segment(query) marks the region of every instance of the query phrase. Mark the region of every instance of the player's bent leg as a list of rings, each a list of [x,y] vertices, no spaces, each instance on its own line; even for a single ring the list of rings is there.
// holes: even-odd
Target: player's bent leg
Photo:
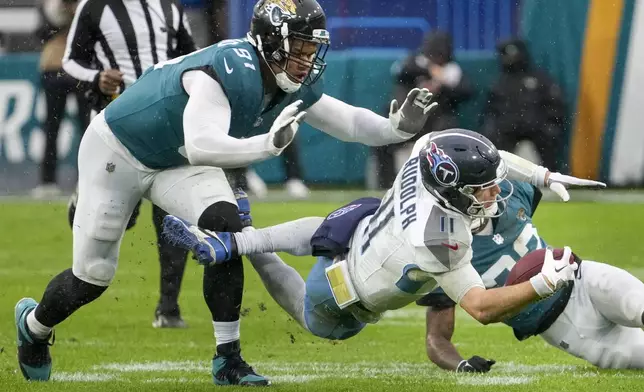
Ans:
[[[251,385],[260,386],[269,385],[270,381],[265,377],[258,374],[245,361],[241,356],[239,328],[239,311],[241,307],[243,291],[243,265],[240,255],[232,258],[228,263],[205,266],[203,289],[204,298],[211,312],[217,345],[217,350],[212,362],[212,371],[213,381],[218,385]],[[226,231],[235,232],[240,231],[243,227],[237,206],[226,201],[222,201],[209,206],[202,214],[198,221],[199,226],[214,231]]]
[[[178,299],[187,259],[187,251],[178,247],[173,246],[162,236],[162,222],[167,213],[159,207],[153,205],[152,210],[152,218],[157,238],[157,244],[159,256],[160,268],[160,298],[155,313],[155,319],[152,325],[156,328],[186,328],[187,326],[181,315]]]
[[[82,306],[96,299],[104,292],[114,276],[118,254],[118,247],[128,219],[141,194],[132,194],[120,190],[138,187],[139,175],[131,167],[110,149],[90,127],[84,137],[79,152],[79,181],[80,195],[74,220],[74,257],[73,268],[62,272],[49,283],[39,304],[30,299],[21,300],[16,306],[15,318],[18,337],[18,349],[19,365],[26,379],[47,380],[51,371],[51,359],[47,342],[53,333],[53,327],[62,322]]]
[[[599,339],[596,344],[598,353],[597,360],[593,363],[598,367],[606,369],[644,369],[644,339],[644,331],[639,328],[630,328],[619,325],[615,325],[612,329]]]
[[[581,271],[582,280],[587,290],[594,307],[607,319],[617,324],[628,327],[639,328],[644,327],[644,283],[626,271],[607,264],[584,260],[581,265]]]
[[[257,272],[269,294],[278,304],[285,311],[304,328],[307,329],[304,313],[304,299],[306,292],[306,285],[300,274],[292,267],[284,262],[276,253],[263,253],[261,254],[253,254],[248,257],[252,265]],[[251,230],[253,228],[244,230],[244,231]]]
[[[304,316],[307,329],[314,335],[323,338],[331,340],[343,340],[355,336],[367,325],[357,320],[349,310],[339,308],[334,298],[324,270],[334,262],[330,258],[318,257],[317,261],[310,273],[306,281],[306,293],[304,301]]]
[[[241,230],[242,226],[236,201],[223,170],[210,167],[183,167],[161,172],[155,176],[148,195],[151,201],[168,212],[189,222],[196,222],[199,227],[209,230],[234,232]],[[217,345],[217,351],[213,359],[213,379],[216,384],[229,385],[269,385],[268,379],[255,373],[251,367],[242,359],[239,341],[239,321],[243,290],[243,264],[240,257],[233,257],[227,263],[208,266],[204,268],[203,290],[204,298],[211,312]]]

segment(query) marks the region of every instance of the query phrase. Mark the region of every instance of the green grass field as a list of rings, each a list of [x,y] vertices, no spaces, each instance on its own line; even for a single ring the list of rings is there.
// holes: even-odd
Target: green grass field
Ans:
[[[121,251],[120,266],[114,283],[100,299],[82,309],[58,327],[56,343],[52,350],[54,361],[54,379],[48,384],[26,383],[17,369],[13,315],[14,303],[23,296],[34,296],[38,301],[50,278],[71,265],[71,233],[65,220],[64,203],[47,204],[11,202],[0,205],[0,391],[213,391],[209,367],[214,348],[212,325],[201,292],[201,268],[192,261],[188,266],[180,299],[184,317],[191,327],[185,330],[156,330],[151,327],[158,288],[159,271],[147,204],[137,227],[126,235]],[[488,375],[456,375],[441,371],[427,361],[424,348],[424,309],[412,306],[391,313],[377,325],[368,327],[355,338],[341,342],[330,342],[309,336],[277,306],[267,294],[250,264],[246,264],[246,281],[242,323],[243,356],[261,373],[272,377],[274,389],[288,391],[471,391],[504,389],[533,391],[644,390],[644,374],[636,371],[601,371],[546,344],[537,337],[521,343],[514,340],[511,329],[501,325],[481,326],[462,312],[458,314],[455,340],[464,356],[479,355],[496,359],[498,363]],[[618,265],[644,279],[644,241],[641,236],[644,219],[644,204],[543,203],[537,212],[536,223],[542,237],[554,246],[570,245],[582,257]],[[339,204],[291,202],[287,203],[254,203],[253,217],[258,227],[309,215],[325,215]],[[288,257],[288,261],[306,275],[314,259]]]

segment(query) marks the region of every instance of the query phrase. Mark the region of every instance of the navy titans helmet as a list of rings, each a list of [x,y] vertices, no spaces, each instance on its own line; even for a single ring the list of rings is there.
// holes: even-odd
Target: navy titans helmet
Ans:
[[[419,151],[422,181],[426,189],[445,207],[461,213],[473,218],[483,218],[497,216],[505,212],[505,204],[512,192],[505,196],[497,195],[496,201],[500,204],[497,212],[486,214],[485,203],[490,200],[478,200],[474,194],[477,190],[492,187],[506,181],[507,167],[493,143],[482,135],[476,132],[464,129],[455,128],[429,134],[427,144]]]

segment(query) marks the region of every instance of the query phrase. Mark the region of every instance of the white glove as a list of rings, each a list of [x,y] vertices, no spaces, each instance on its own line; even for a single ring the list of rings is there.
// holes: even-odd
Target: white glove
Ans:
[[[570,201],[570,196],[566,188],[575,187],[580,187],[602,189],[606,187],[606,184],[601,182],[591,180],[576,178],[576,177],[550,172],[546,185],[554,192],[565,202]]]
[[[271,154],[275,156],[280,155],[283,151],[294,139],[300,124],[306,112],[299,112],[298,114],[299,107],[302,103],[302,100],[297,100],[284,108],[274,122],[268,134],[268,148]]]
[[[419,133],[423,128],[431,110],[438,106],[437,102],[430,103],[434,95],[424,88],[422,89],[414,88],[408,94],[399,111],[399,105],[396,99],[391,101],[390,108],[389,119],[393,128],[401,132],[412,135]]]
[[[570,263],[572,252],[569,247],[564,247],[563,257],[560,260],[554,259],[553,253],[551,248],[547,248],[545,253],[544,262],[540,273],[531,278],[530,282],[538,295],[541,297],[547,297],[568,284],[568,282],[573,280],[575,276],[575,271],[579,268],[577,263]]]

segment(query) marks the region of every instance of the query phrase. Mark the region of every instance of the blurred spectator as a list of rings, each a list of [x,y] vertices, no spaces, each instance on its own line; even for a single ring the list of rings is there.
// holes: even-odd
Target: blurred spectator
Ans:
[[[409,141],[399,146],[384,146],[376,149],[376,156],[379,161],[380,187],[389,188],[393,182],[395,174],[407,158],[416,140],[427,133],[460,126],[457,115],[459,106],[471,97],[473,92],[470,82],[454,58],[452,39],[448,33],[440,31],[433,31],[427,34],[421,47],[402,61],[395,64],[392,69],[394,80],[394,97],[400,102],[404,101],[409,91],[414,88],[427,88],[434,94],[435,100],[439,105],[427,122],[423,131]]]
[[[0,33],[0,56],[2,56],[7,50],[7,46],[6,39],[5,35],[1,32]]]
[[[62,61],[65,49],[67,35],[78,1],[74,0],[44,0],[39,9],[43,21],[37,33],[44,44],[40,59],[41,84],[45,94],[46,108],[46,117],[43,128],[46,137],[45,142],[45,150],[41,167],[41,184],[32,190],[32,196],[38,198],[46,198],[59,195],[61,192],[56,183],[57,155],[57,142],[60,125],[64,117],[68,94],[75,94],[77,103],[80,126],[83,130],[89,124],[89,108],[83,96],[84,91],[90,86],[86,83],[79,83],[62,69]]]
[[[546,73],[538,69],[532,64],[525,42],[519,39],[512,39],[498,44],[497,48],[501,70],[501,74],[497,82],[493,84],[489,93],[487,105],[483,114],[483,122],[481,132],[489,138],[500,149],[512,151],[520,141],[530,141],[536,146],[544,166],[554,169],[559,167],[558,153],[563,142],[562,137],[566,111],[561,89]]]
[[[226,38],[228,34],[227,31],[227,0],[180,0],[183,6],[190,26],[192,30],[192,35],[197,47],[202,48],[213,44]]]

